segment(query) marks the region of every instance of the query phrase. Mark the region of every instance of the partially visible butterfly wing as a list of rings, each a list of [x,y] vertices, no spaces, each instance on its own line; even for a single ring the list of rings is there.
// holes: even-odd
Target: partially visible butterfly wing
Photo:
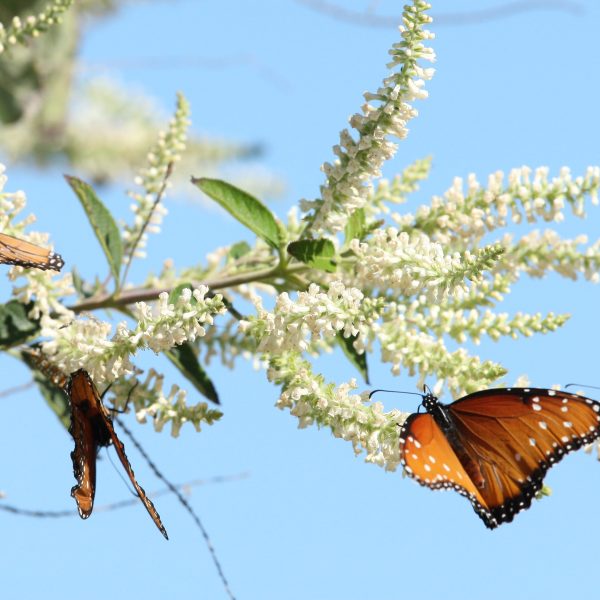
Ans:
[[[20,266],[28,268],[37,268],[43,270],[53,270],[60,271],[64,263],[62,257],[58,254],[42,247],[6,234],[0,233],[0,263]]]
[[[409,416],[401,427],[400,436],[400,442],[401,462],[407,474],[416,480],[419,484],[435,489],[453,489],[470,500],[475,510],[484,521],[488,527],[493,528],[497,525],[480,491],[473,482],[462,465],[443,432],[429,413],[419,414],[415,413]]]
[[[71,376],[67,389],[71,407],[71,425],[69,430],[75,442],[75,448],[71,453],[74,475],[78,484],[72,488],[71,495],[76,501],[80,516],[85,519],[91,515],[94,501],[96,481],[96,465],[97,451],[100,444],[94,424],[94,416],[98,414],[98,405],[99,399],[96,391],[87,373],[81,369]]]
[[[585,397],[556,390],[528,388],[508,388],[478,392],[467,396],[445,407],[449,412],[456,427],[459,439],[472,459],[479,465],[485,484],[479,491],[494,520],[499,524],[512,521],[514,515],[530,506],[534,496],[541,489],[546,472],[567,454],[600,437],[600,403]]]
[[[135,488],[140,499],[157,527],[166,539],[168,539],[168,534],[161,520],[160,516],[151,500],[147,496],[143,488],[138,484],[133,470],[125,452],[124,446],[117,436],[112,422],[105,407],[102,407],[105,414],[106,425],[118,456],[129,477],[131,482]]]
[[[42,374],[55,386],[61,390],[66,391],[69,377],[53,363],[49,360],[47,356],[42,352],[41,347],[37,344],[25,347],[21,349],[21,354],[25,362],[33,369],[38,371]]]

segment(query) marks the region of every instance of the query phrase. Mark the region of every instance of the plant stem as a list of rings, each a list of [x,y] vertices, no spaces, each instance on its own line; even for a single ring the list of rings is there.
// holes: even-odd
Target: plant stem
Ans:
[[[76,313],[100,309],[111,308],[117,309],[141,301],[151,301],[156,299],[161,292],[170,292],[172,288],[135,288],[123,291],[117,295],[106,294],[86,299],[68,308]],[[233,287],[244,284],[279,278],[286,279],[286,275],[307,270],[306,265],[296,265],[289,267],[284,271],[278,266],[263,270],[237,274],[232,276],[197,282],[193,283],[194,288],[204,284],[212,291]]]

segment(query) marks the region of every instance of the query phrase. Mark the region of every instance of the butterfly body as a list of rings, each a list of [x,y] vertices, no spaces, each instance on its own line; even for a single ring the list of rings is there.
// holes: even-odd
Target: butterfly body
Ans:
[[[78,483],[71,489],[71,496],[75,498],[80,516],[85,519],[92,514],[96,484],[96,459],[99,448],[113,444],[123,466],[140,499],[163,536],[169,538],[154,505],[136,479],[133,470],[125,453],[124,445],[117,436],[109,412],[103,404],[94,384],[86,371],[81,369],[71,375],[67,388],[71,409],[71,425],[69,430],[75,442],[75,447],[71,454],[74,475]]]
[[[442,404],[431,393],[423,395],[423,406],[427,412],[411,414],[401,426],[400,439],[401,462],[407,473],[422,485],[435,489],[452,489],[467,497],[487,527],[492,529],[505,522],[510,522],[517,513],[529,507],[534,496],[541,490],[546,472],[566,454],[600,437],[600,403],[585,397],[555,390],[528,388],[502,388],[473,393],[447,405]]]

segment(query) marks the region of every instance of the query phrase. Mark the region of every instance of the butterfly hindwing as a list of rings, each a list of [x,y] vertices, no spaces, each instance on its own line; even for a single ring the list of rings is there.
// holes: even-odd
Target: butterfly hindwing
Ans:
[[[491,514],[485,505],[485,501],[476,485],[471,480],[443,432],[430,414],[411,414],[401,427],[400,439],[401,462],[407,474],[420,484],[435,489],[452,489],[469,499],[475,510],[486,521],[492,519]]]

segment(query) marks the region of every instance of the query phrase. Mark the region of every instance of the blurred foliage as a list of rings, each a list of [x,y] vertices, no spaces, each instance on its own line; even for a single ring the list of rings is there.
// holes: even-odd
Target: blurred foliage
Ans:
[[[77,54],[81,30],[92,26],[100,18],[106,18],[121,4],[112,0],[84,0],[76,3],[64,15],[60,26],[52,28],[26,46],[14,46],[0,57],[0,159],[4,162],[28,162],[40,167],[58,163],[67,164],[69,170],[97,184],[130,181],[132,172],[145,162],[147,149],[155,139],[157,130],[165,123],[165,114],[152,100],[138,91],[133,92],[108,79],[79,80],[76,76],[78,71]],[[191,134],[180,174],[182,179],[189,182],[189,174],[201,172],[207,175],[218,175],[224,162],[249,159],[259,156],[263,149],[258,145],[204,138]],[[23,19],[44,9],[47,2],[43,0],[3,0],[0,4],[0,23],[9,23],[16,15]],[[272,196],[280,195],[284,185],[270,174],[258,173],[253,189]]]

